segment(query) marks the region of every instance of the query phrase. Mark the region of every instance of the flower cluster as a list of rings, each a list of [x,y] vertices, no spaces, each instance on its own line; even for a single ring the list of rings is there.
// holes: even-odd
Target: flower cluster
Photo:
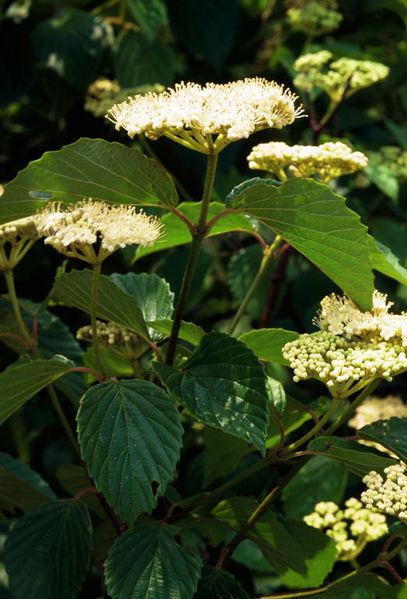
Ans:
[[[161,236],[161,226],[156,218],[147,215],[141,211],[137,212],[133,206],[113,205],[102,202],[95,202],[90,199],[72,205],[64,209],[55,204],[50,204],[40,215],[39,234],[45,238],[44,242],[51,245],[58,251],[70,257],[78,258],[92,264],[100,262],[113,252],[128,245],[138,244],[144,247],[150,246]],[[94,247],[97,241],[98,248]]]
[[[97,339],[98,343],[108,346],[113,346],[117,349],[120,349],[125,355],[132,355],[136,347],[139,346],[142,341],[137,334],[124,327],[112,322],[97,321]],[[76,335],[77,339],[83,341],[93,342],[92,326],[85,326],[78,329]]]
[[[384,469],[385,479],[375,471],[372,471],[362,479],[368,489],[362,493],[361,498],[362,502],[370,509],[377,510],[398,518],[407,524],[407,467],[402,463],[390,466]]]
[[[304,521],[309,525],[320,530],[332,539],[336,546],[338,554],[338,560],[345,561],[354,559],[363,549],[368,542],[376,540],[388,532],[385,516],[364,508],[362,503],[357,498],[350,498],[345,503],[345,509],[341,511],[335,502],[320,502],[315,505],[314,512],[304,517]]]
[[[281,170],[288,168],[292,175],[299,177],[310,177],[317,175],[322,182],[327,183],[332,179],[361,169],[367,166],[367,157],[360,152],[352,152],[351,148],[342,142],[330,142],[317,146],[304,146],[298,145],[290,146],[282,142],[270,142],[257,145],[252,150],[248,157],[249,168],[266,170],[281,178]]]
[[[9,270],[15,267],[39,237],[38,225],[40,220],[38,216],[35,215],[0,225],[0,270]]]
[[[205,154],[213,152],[217,153],[231,142],[247,137],[255,131],[267,128],[281,128],[291,123],[302,113],[302,109],[295,106],[296,95],[282,86],[262,78],[246,78],[246,79],[225,84],[208,83],[203,87],[194,83],[177,83],[174,88],[161,93],[150,93],[143,95],[137,95],[125,102],[115,105],[109,110],[107,118],[115,124],[117,130],[124,128],[131,137],[142,133],[151,139],[156,139],[164,135],[189,148]]]
[[[362,404],[358,406],[352,418],[348,423],[349,426],[357,430],[379,420],[386,420],[392,417],[407,418],[407,405],[402,402],[401,397],[389,395],[384,398],[380,398],[372,396],[366,398]]]
[[[287,10],[287,17],[290,24],[293,29],[304,32],[313,37],[326,33],[331,32],[338,28],[343,18],[342,14],[337,11],[337,2],[330,0],[321,1],[309,0],[305,2],[302,0],[302,2],[295,2],[293,6]]]
[[[322,51],[302,56],[295,62],[294,67],[299,74],[294,81],[296,86],[309,92],[316,86],[324,90],[334,102],[340,101],[345,95],[349,96],[356,92],[377,82],[388,75],[389,69],[386,65],[370,61],[353,59],[344,57],[333,61],[333,55],[328,51]]]

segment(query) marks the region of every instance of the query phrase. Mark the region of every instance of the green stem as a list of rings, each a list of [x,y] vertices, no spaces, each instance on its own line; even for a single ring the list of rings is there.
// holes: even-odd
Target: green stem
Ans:
[[[280,456],[295,451],[299,447],[315,436],[323,427],[328,421],[334,412],[337,406],[335,400],[331,400],[331,403],[328,409],[316,425],[307,433],[302,437],[295,442],[285,448],[281,451],[279,453]]]
[[[15,288],[13,272],[12,270],[6,270],[2,272],[4,272],[9,298],[12,305],[15,317],[19,328],[23,337],[29,346],[33,346],[33,340],[23,320]]]
[[[228,334],[232,334],[244,313],[245,313],[247,306],[251,300],[267,269],[275,251],[283,240],[278,234],[273,243],[264,250],[263,257],[257,273],[238,310],[228,330]]]
[[[105,373],[99,349],[98,337],[97,332],[97,321],[96,317],[97,311],[97,305],[98,289],[101,271],[102,262],[98,262],[93,265],[93,272],[91,290],[91,304],[90,308],[91,324],[93,344],[96,362],[99,370],[104,377]]]
[[[193,237],[190,252],[184,273],[175,312],[167,350],[166,365],[172,365],[175,356],[177,341],[182,319],[190,289],[192,279],[196,266],[203,241],[207,233],[207,218],[217,166],[217,154],[212,153],[208,155],[206,173],[200,213]]]
[[[339,420],[331,425],[327,430],[325,434],[328,436],[332,435],[335,431],[348,421],[353,414],[356,409],[364,400],[368,396],[373,392],[380,383],[382,379],[376,379],[366,386],[355,399],[342,416]]]

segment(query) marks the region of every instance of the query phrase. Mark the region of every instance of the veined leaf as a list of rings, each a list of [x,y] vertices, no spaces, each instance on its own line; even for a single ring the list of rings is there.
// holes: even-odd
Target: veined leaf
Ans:
[[[202,570],[202,574],[195,597],[195,599],[251,599],[243,588],[237,581],[231,573],[221,570],[216,570],[216,568],[212,566],[205,566]]]
[[[97,384],[90,388],[83,397],[77,417],[79,442],[90,473],[97,487],[106,497],[109,503],[127,524],[132,524],[138,515],[153,509],[159,496],[165,492],[167,484],[173,477],[181,446],[182,432],[179,414],[174,403],[170,400],[163,390],[149,382],[135,379]]]
[[[373,278],[368,253],[366,227],[361,224],[359,216],[346,207],[344,198],[333,193],[329,187],[308,179],[292,179],[281,185],[277,185],[271,181],[255,179],[244,183],[234,189],[226,200],[227,205],[255,218],[281,236],[313,263],[339,286],[363,309],[370,309],[372,300]]]
[[[182,321],[179,333],[179,338],[193,345],[198,345],[205,334],[205,331],[200,327],[191,322]],[[147,325],[160,333],[165,337],[169,337],[171,330],[173,321],[169,319],[159,319],[152,321],[148,321]]]
[[[0,199],[0,224],[31,215],[51,201],[60,202],[74,202],[90,197],[110,203],[119,203],[145,206],[149,205],[174,206],[178,203],[178,197],[172,178],[160,164],[137,151],[115,142],[108,142],[104,140],[83,138],[57,151],[47,152],[39,159],[32,162],[4,187],[4,193]]]
[[[174,537],[177,532],[177,528],[170,526],[161,526],[156,522],[137,522],[132,530],[126,532],[116,540],[108,555],[105,567],[105,576],[109,595],[114,599],[192,599],[196,590],[202,564],[200,557],[194,550],[184,548],[177,544]]]
[[[360,438],[378,443],[395,453],[403,462],[407,462],[407,418],[390,417],[390,419],[377,421],[358,430],[356,435]]]
[[[265,439],[268,421],[268,403],[265,385],[266,379],[262,366],[252,352],[241,342],[225,334],[213,332],[205,335],[200,344],[181,371],[158,363],[154,366],[170,393],[180,404],[184,406],[200,421],[252,443],[261,452],[265,453]]]
[[[90,565],[92,525],[87,509],[81,501],[63,500],[42,505],[28,512],[17,521],[6,542],[5,549],[5,561],[10,580],[10,588],[16,599],[71,599],[76,599]]]
[[[376,270],[394,279],[403,285],[407,285],[407,269],[402,266],[399,260],[391,250],[385,245],[368,235],[368,240],[369,254],[372,266]]]
[[[156,36],[160,28],[168,18],[165,3],[161,0],[126,0],[127,7],[133,17],[140,26],[142,34],[149,40],[153,40]]]
[[[250,331],[239,336],[239,340],[246,344],[255,354],[259,359],[285,365],[290,364],[283,357],[281,351],[283,346],[287,343],[296,339],[300,335],[293,331],[289,331],[278,328],[276,329],[259,329]]]

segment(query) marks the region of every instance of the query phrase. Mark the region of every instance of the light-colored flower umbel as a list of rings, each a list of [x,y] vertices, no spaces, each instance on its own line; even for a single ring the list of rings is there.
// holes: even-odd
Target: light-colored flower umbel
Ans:
[[[287,11],[287,18],[292,28],[306,33],[311,36],[316,36],[333,31],[338,28],[343,18],[342,14],[337,11],[338,5],[335,0],[298,0],[285,3],[290,6]]]
[[[294,371],[294,382],[313,378],[323,382],[335,398],[347,397],[376,379],[383,378],[391,381],[392,377],[407,370],[407,314],[395,315],[388,312],[392,304],[387,302],[387,297],[376,291],[373,296],[373,307],[371,311],[361,312],[350,299],[333,295],[325,297],[321,303],[321,310],[315,322],[322,329],[317,333],[300,335],[295,341],[287,343],[282,350],[283,355],[289,362]]]
[[[64,208],[56,204],[49,205],[47,209],[39,214],[41,222],[38,228],[40,235],[44,237],[44,243],[51,245],[59,252],[68,256],[80,259],[92,264],[98,263],[117,250],[126,246],[136,244],[146,247],[150,246],[161,236],[161,225],[155,217],[148,216],[142,211],[137,212],[134,206],[113,205],[88,199]],[[98,247],[94,246],[98,241]]]
[[[13,269],[29,250],[33,244],[40,236],[38,231],[39,217],[35,215],[0,225],[0,270],[9,270]]]
[[[345,509],[341,511],[335,502],[320,502],[315,505],[314,512],[304,517],[306,524],[320,530],[332,539],[335,544],[338,553],[337,558],[340,562],[354,559],[359,555],[367,543],[378,539],[388,532],[388,527],[386,523],[386,517],[382,514],[374,513],[370,510],[363,507],[362,503],[357,498],[350,498],[345,503]]]
[[[125,129],[131,138],[138,134],[144,134],[151,139],[157,139],[161,136],[166,136],[189,148],[205,154],[218,153],[231,142],[247,137],[256,131],[268,128],[281,128],[292,123],[302,112],[302,108],[296,108],[295,103],[297,96],[277,83],[261,78],[246,78],[246,79],[224,84],[208,83],[204,86],[194,83],[177,83],[174,88],[161,93],[150,93],[143,95],[137,95],[127,101],[113,106],[106,115],[115,125],[117,130]]]
[[[368,489],[362,493],[361,498],[362,502],[370,509],[379,511],[398,518],[407,524],[407,469],[405,465],[401,463],[384,468],[385,480],[379,473],[372,471],[362,479]]]
[[[97,339],[98,343],[110,347],[119,353],[129,358],[133,357],[140,347],[142,349],[146,347],[142,339],[134,332],[113,322],[105,322],[96,320]],[[76,335],[77,339],[82,341],[93,342],[93,332],[91,326],[85,326],[78,329]]]
[[[287,169],[294,176],[307,178],[317,175],[321,182],[327,183],[331,180],[342,175],[352,173],[367,166],[368,159],[362,152],[353,152],[351,148],[342,142],[328,142],[319,146],[306,146],[298,145],[290,146],[282,142],[270,142],[257,145],[252,150],[247,159],[251,169],[261,169],[272,173],[279,177],[281,176],[281,170]]]
[[[364,60],[359,60],[343,57],[333,61],[333,54],[327,50],[300,56],[293,65],[298,74],[293,83],[299,88],[310,93],[314,85],[324,90],[335,103],[339,101],[345,96],[349,96],[364,88],[374,84],[387,76],[390,70],[385,64]]]

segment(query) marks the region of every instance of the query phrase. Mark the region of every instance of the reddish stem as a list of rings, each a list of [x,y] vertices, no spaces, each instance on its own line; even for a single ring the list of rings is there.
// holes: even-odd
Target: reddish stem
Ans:
[[[292,247],[288,244],[284,244],[279,250],[278,254],[283,255],[276,270],[271,277],[272,282],[267,302],[262,315],[260,323],[260,328],[266,328],[268,322],[270,317],[271,311],[275,301],[278,292],[279,286],[283,280],[288,261],[292,252]]]
[[[403,579],[398,573],[395,569],[390,563],[385,561],[386,562],[381,562],[380,566],[386,568],[393,576],[398,582],[403,582]]]

